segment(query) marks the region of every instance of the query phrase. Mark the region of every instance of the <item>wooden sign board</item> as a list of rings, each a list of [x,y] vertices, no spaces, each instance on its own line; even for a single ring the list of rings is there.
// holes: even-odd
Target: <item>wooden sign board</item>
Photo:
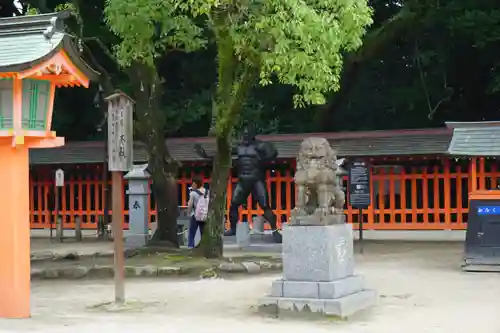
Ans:
[[[108,167],[109,171],[120,171],[125,172],[131,170],[133,163],[133,114],[134,102],[126,95],[122,93],[118,93],[106,98],[108,105]]]
[[[63,187],[64,185],[64,171],[61,169],[57,169],[55,173],[55,183],[56,187]]]

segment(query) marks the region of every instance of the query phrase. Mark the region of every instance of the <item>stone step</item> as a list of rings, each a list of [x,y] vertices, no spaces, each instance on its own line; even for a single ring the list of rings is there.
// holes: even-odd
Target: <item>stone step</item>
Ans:
[[[313,313],[328,316],[333,316],[342,318],[346,318],[351,316],[359,311],[373,307],[376,303],[377,299],[377,293],[373,290],[366,289],[356,293],[335,299],[292,298],[282,297],[267,297],[260,300],[259,307],[260,311],[271,312],[277,315],[289,312],[294,312]]]
[[[281,279],[273,282],[271,296],[277,297],[294,298],[332,299],[334,299],[356,293],[364,289],[364,280],[362,276],[355,275],[346,278],[329,282],[294,281],[288,281]]]

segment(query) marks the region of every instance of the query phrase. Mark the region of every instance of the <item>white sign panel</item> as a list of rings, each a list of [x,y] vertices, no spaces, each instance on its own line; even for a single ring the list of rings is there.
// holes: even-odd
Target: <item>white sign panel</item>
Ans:
[[[63,187],[64,185],[64,171],[61,169],[57,169],[55,173],[55,183],[57,187]]]
[[[126,95],[120,94],[116,94],[108,98],[108,167],[109,171],[129,171],[133,164],[133,103]]]

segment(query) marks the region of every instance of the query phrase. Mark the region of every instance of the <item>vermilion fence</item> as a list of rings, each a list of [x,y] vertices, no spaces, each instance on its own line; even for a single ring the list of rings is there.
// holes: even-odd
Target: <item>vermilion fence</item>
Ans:
[[[471,186],[471,160],[459,161],[445,159],[415,163],[410,161],[389,165],[375,164],[372,169],[371,207],[363,211],[365,229],[386,230],[451,230],[464,229],[466,225],[468,209],[467,195]],[[59,212],[62,216],[66,228],[74,228],[76,218],[81,218],[83,229],[96,229],[98,220],[104,216],[103,198],[105,194],[102,179],[102,171],[95,167],[66,171],[66,181],[60,195]],[[49,228],[50,217],[54,215],[53,190],[54,184],[48,173],[38,172],[35,168],[31,173],[30,194],[31,228]],[[288,220],[295,203],[293,172],[290,167],[282,166],[267,172],[268,186],[271,204],[277,217],[279,225]],[[480,189],[498,188],[500,173],[494,160],[479,159],[476,165],[476,186]],[[182,172],[178,185],[179,205],[186,206],[188,197],[188,188],[194,174],[207,174],[206,170],[202,171],[195,171]],[[245,207],[240,210],[240,220],[251,221],[253,216],[259,215],[263,212],[250,197]],[[346,203],[345,211],[348,222],[358,223],[358,212]],[[128,226],[128,203],[126,199],[126,181],[123,192],[125,228]],[[154,200],[151,195],[150,200],[150,213],[151,221],[155,221],[156,214]],[[236,178],[228,183],[228,208]],[[204,176],[205,183],[210,184],[209,176]],[[345,177],[344,184],[348,181]]]

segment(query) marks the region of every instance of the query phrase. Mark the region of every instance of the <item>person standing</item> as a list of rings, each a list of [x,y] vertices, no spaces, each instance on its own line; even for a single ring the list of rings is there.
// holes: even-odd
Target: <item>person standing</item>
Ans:
[[[208,191],[204,188],[202,179],[198,176],[195,176],[192,181],[192,185],[190,193],[189,198],[187,209],[190,215],[190,219],[188,231],[188,248],[192,250],[195,246],[195,237],[199,228],[200,231],[200,236],[202,237],[204,229],[207,216],[208,206]]]

